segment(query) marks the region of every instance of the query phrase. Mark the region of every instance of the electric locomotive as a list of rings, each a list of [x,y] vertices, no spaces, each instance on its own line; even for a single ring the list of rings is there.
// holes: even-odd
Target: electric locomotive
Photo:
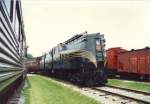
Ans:
[[[25,77],[26,75],[25,61],[26,51],[27,50],[26,45],[26,39],[24,29],[24,24],[22,15],[21,2],[20,0],[0,0],[0,104],[6,104],[6,103],[8,99],[15,90],[21,83]]]
[[[68,40],[64,42],[59,44],[55,47],[51,49],[52,50],[44,54],[41,61],[40,62],[40,69],[46,72],[50,72],[52,76],[53,75],[57,75],[59,77],[67,78],[68,79],[74,82],[78,82],[83,85],[88,85],[105,84],[107,81],[104,68],[105,58],[105,42],[104,35],[103,35],[99,33],[88,34],[86,31],[85,33],[79,34],[78,34],[74,36]]]

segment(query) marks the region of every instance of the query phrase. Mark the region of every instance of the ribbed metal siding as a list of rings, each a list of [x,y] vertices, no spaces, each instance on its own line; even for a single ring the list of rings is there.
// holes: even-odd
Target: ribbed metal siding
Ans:
[[[25,36],[21,36],[24,37],[23,41],[24,43],[24,47],[20,47],[22,46],[18,44],[22,44],[22,42],[19,42],[12,27],[12,25],[10,21],[10,19],[8,15],[3,1],[0,1],[0,92],[2,91],[12,83],[20,76],[22,75],[25,70],[24,63],[25,47]],[[23,35],[25,34],[20,34]]]

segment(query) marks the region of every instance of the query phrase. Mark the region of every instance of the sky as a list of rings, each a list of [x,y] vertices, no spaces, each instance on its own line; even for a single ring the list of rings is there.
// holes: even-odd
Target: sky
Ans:
[[[136,49],[145,48],[146,46],[150,46],[150,0],[134,0],[130,1],[120,0],[91,0],[93,1],[87,0],[22,0],[22,5],[26,36],[27,40],[28,47],[28,52],[34,56],[39,56],[50,50],[53,47],[60,43],[65,41],[74,35],[80,33],[87,31],[89,33],[95,33],[99,32],[105,36],[106,42],[106,49],[113,47],[121,47],[129,50],[132,49]]]

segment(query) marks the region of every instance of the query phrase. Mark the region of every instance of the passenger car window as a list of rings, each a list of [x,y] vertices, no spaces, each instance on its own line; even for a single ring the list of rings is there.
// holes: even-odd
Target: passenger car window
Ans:
[[[19,21],[17,13],[17,10],[16,13],[16,15],[15,19],[16,17],[15,21],[16,19],[15,24],[15,29],[17,37],[18,39],[19,33],[19,28],[20,30],[19,25]]]
[[[3,0],[5,4],[9,17],[10,15],[11,5],[13,2],[13,0]]]

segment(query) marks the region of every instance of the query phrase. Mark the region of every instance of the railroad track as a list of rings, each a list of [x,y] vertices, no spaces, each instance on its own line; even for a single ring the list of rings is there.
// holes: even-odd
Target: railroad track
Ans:
[[[94,87],[91,89],[98,91],[107,93],[119,96],[125,98],[126,98],[139,102],[146,104],[150,104],[150,93],[149,92],[139,91],[131,89],[121,88],[120,87],[105,85],[107,86],[101,87]]]
[[[132,89],[128,88],[126,88],[115,86],[110,85],[106,85],[104,86],[115,88],[125,90],[131,91],[137,93],[144,94],[148,96],[150,96],[150,92],[137,90]]]
[[[75,91],[76,91],[86,96],[88,96],[98,101],[99,102],[101,102],[103,104],[146,104],[142,102],[141,102],[131,99],[120,96],[117,96],[113,94],[107,93],[103,91],[104,92],[97,90],[96,90],[90,87],[81,87],[77,85],[71,84],[73,83],[68,83],[68,82],[63,80],[52,78],[48,79],[53,81],[54,81],[54,82],[66,87],[68,87],[74,90]]]

